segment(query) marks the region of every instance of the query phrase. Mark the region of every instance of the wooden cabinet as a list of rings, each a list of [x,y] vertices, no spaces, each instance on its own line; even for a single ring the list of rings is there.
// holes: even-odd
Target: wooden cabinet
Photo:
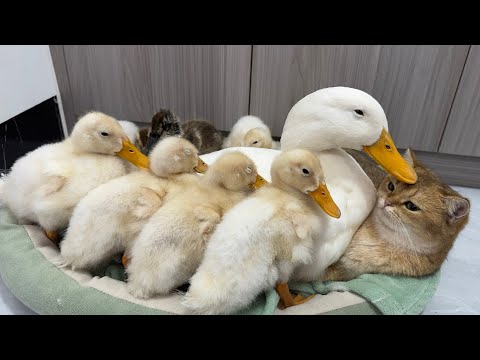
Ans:
[[[68,127],[72,128],[78,116],[90,110],[100,110],[122,119],[148,124],[154,113],[164,106],[177,113],[182,119],[203,118],[210,119],[220,130],[229,130],[239,117],[248,114],[260,116],[271,128],[273,136],[281,136],[286,116],[293,105],[304,96],[318,89],[333,86],[348,86],[366,91],[378,100],[386,112],[392,136],[400,149],[409,147],[421,152],[426,162],[452,183],[480,185],[480,176],[467,171],[462,175],[458,168],[479,169],[480,162],[480,46],[460,45],[302,45],[182,46],[93,46],[53,45],[51,49]],[[455,155],[462,155],[454,174],[448,170],[455,161]]]

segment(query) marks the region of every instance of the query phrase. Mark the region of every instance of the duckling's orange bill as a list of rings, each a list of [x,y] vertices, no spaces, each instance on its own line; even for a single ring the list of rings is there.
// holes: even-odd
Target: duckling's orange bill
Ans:
[[[261,177],[258,173],[256,179],[254,183],[250,184],[250,187],[253,189],[258,189],[263,186],[267,184],[268,184],[268,180],[267,182],[263,177]]]
[[[317,189],[309,193],[318,204],[325,212],[327,214],[332,217],[336,218],[340,218],[341,214],[341,211],[333,200],[330,194],[328,189],[325,184],[321,184]]]
[[[194,169],[197,173],[201,173],[202,174],[206,172],[208,168],[208,166],[202,159],[198,158],[198,162]]]
[[[415,184],[417,181],[417,175],[411,165],[400,155],[389,133],[384,128],[378,141],[372,145],[363,147],[365,152],[388,172],[398,180],[408,184]]]
[[[125,139],[122,141],[123,147],[117,154],[117,155],[130,162],[136,166],[143,169],[149,169],[149,158],[145,155],[138,149],[129,141],[130,140]]]

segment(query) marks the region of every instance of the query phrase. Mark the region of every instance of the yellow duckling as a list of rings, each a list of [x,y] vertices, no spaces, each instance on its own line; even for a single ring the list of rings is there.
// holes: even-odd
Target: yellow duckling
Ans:
[[[198,156],[198,150],[187,140],[176,137],[168,137],[159,142],[154,148],[149,156],[151,172],[137,171],[112,180],[99,186],[87,194],[74,209],[66,235],[60,246],[62,258],[61,264],[76,269],[90,269],[108,262],[113,256],[124,251],[129,248],[130,244],[150,218],[161,205],[167,201],[166,195],[173,198],[175,192],[199,180],[193,171],[202,172],[206,169]]]
[[[304,299],[300,296],[293,298],[288,289],[287,282],[297,265],[311,263],[314,240],[322,230],[324,223],[318,216],[317,210],[319,205],[325,213],[336,218],[340,218],[340,211],[331,197],[325,184],[323,172],[319,160],[312,152],[302,149],[294,149],[280,153],[272,163],[271,172],[272,183],[265,186],[227,212],[211,237],[200,266],[190,282],[190,287],[182,303],[193,312],[203,314],[226,314],[235,312],[247,306],[262,292],[275,286],[285,307],[302,303],[310,298]]]
[[[88,192],[99,185],[129,172],[130,168],[121,157],[142,168],[148,168],[148,158],[134,147],[117,121],[111,117],[99,112],[90,112],[78,120],[70,137],[60,142],[41,146],[17,160],[6,178],[2,188],[4,202],[21,223],[37,223],[44,229],[48,237],[55,243],[58,239],[58,231],[66,228],[74,207]]]
[[[135,241],[131,250],[131,258],[126,270],[128,274],[128,291],[133,295],[140,298],[147,298],[159,294],[166,294],[187,281],[193,274],[200,262],[209,237],[225,212],[250,193],[252,184],[257,184],[262,179],[257,174],[256,167],[252,160],[239,152],[231,152],[223,155],[213,163],[195,186],[191,186],[163,206],[152,216]]]

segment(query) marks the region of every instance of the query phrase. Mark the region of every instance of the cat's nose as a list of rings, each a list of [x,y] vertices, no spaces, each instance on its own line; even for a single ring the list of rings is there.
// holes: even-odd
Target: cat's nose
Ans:
[[[385,208],[387,206],[391,206],[392,204],[390,200],[388,199],[383,198],[379,198],[378,200],[378,204],[380,207],[381,208]]]

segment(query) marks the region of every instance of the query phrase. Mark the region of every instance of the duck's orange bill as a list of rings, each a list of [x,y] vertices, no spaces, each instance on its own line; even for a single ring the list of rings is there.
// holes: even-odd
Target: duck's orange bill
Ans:
[[[263,186],[267,184],[268,184],[268,180],[267,182],[263,177],[261,177],[258,173],[256,179],[254,183],[250,184],[250,187],[253,189],[258,189]]]
[[[119,156],[133,164],[138,167],[142,169],[149,169],[149,158],[145,155],[137,148],[127,139],[122,140],[123,148],[116,154]]]
[[[202,174],[206,172],[208,168],[208,166],[202,159],[198,158],[198,162],[194,169],[197,173],[201,173]]]
[[[326,185],[322,183],[317,189],[309,193],[317,203],[325,212],[327,214],[332,217],[336,218],[340,218],[341,214],[340,210],[332,198]]]
[[[417,181],[417,175],[411,165],[400,155],[389,133],[384,128],[378,141],[372,145],[363,147],[363,150],[384,169],[398,180],[408,184],[415,184]]]

